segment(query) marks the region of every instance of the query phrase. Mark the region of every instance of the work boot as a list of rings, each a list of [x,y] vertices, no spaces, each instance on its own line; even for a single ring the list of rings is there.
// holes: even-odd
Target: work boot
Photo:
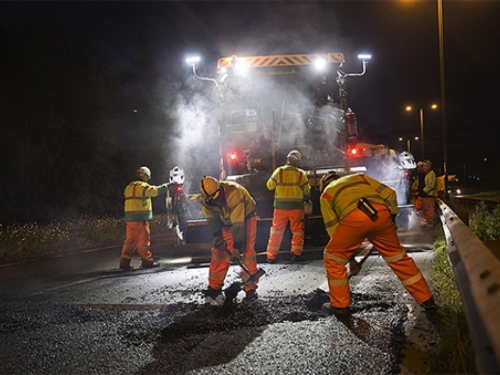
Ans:
[[[244,297],[244,301],[246,302],[250,302],[254,301],[258,299],[258,295],[255,290],[249,290],[247,291],[246,292],[246,296]]]
[[[292,255],[292,260],[291,258],[292,263],[304,263],[309,261],[309,259],[303,254],[299,255]]]
[[[345,317],[350,316],[351,312],[349,307],[343,308],[338,308],[331,305],[330,302],[329,302],[322,304],[321,309],[323,310],[333,314],[339,317]]]
[[[430,298],[430,299],[420,304],[426,311],[431,311],[439,309],[438,305],[435,302],[433,297]]]
[[[122,270],[129,270],[133,268],[130,265],[131,260],[129,259],[124,258],[120,258],[119,263],[119,269]]]
[[[225,295],[222,292],[222,290],[219,290],[209,287],[207,289],[202,291],[202,292],[205,297],[205,302],[207,303],[220,305],[224,303],[225,299]]]
[[[147,260],[143,259],[142,262],[142,268],[152,268],[159,267],[160,265],[159,263],[154,261],[153,259]]]
[[[272,259],[268,258],[266,259],[267,263],[271,264],[275,264],[276,263],[276,259]]]

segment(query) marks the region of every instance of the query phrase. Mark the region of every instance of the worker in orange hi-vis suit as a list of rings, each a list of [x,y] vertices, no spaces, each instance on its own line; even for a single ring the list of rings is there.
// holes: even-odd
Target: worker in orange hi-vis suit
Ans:
[[[232,181],[221,181],[206,175],[199,183],[198,187],[202,197],[202,209],[214,237],[212,249],[212,255],[209,270],[209,286],[203,293],[209,303],[222,304],[225,299],[222,289],[226,275],[230,266],[230,261],[238,259],[247,267],[251,274],[256,274],[257,268],[255,245],[257,228],[256,203],[246,188]],[[249,285],[244,285],[243,289],[246,294],[244,301],[251,301],[257,299],[257,280]],[[243,282],[248,281],[249,275],[242,271],[241,275]]]
[[[324,264],[326,269],[329,287],[329,296],[330,302],[323,305],[323,309],[328,310],[338,315],[346,315],[350,313],[351,298],[347,272],[345,266],[365,239],[369,240],[384,259],[416,302],[420,304],[427,310],[433,310],[437,308],[427,283],[413,259],[407,255],[397,236],[394,220],[398,212],[396,194],[393,189],[364,174],[357,174],[340,177],[334,172],[330,172],[321,179],[320,186],[321,195],[320,200],[320,207],[326,230],[330,237],[329,241],[324,250]]]
[[[292,235],[290,252],[292,256],[292,262],[302,262],[308,260],[303,254],[305,231],[304,219],[305,221],[304,201],[310,200],[310,185],[306,174],[302,169],[298,168],[301,156],[298,150],[291,150],[287,156],[287,164],[275,170],[267,182],[267,188],[274,191],[274,205],[273,219],[268,242],[267,251],[267,263],[275,263],[277,258],[283,237],[289,222]]]
[[[126,234],[121,253],[119,268],[123,270],[127,270],[131,269],[130,263],[132,256],[136,250],[141,257],[143,268],[158,267],[159,263],[153,261],[153,256],[150,250],[150,230],[149,221],[153,218],[151,197],[155,197],[166,193],[168,189],[168,183],[157,186],[150,185],[148,182],[151,178],[151,170],[147,167],[143,166],[136,171],[137,179],[131,182],[124,190],[124,219],[126,223]]]

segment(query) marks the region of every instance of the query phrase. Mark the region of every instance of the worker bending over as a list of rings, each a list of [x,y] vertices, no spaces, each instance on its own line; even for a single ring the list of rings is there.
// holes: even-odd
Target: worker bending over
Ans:
[[[223,284],[232,259],[238,259],[247,267],[251,274],[257,273],[257,268],[255,247],[257,225],[256,210],[256,203],[246,188],[234,182],[228,181],[219,181],[212,177],[205,176],[198,185],[201,196],[202,210],[207,220],[214,237],[213,245],[211,250],[212,254],[209,270],[209,287],[202,292],[207,298],[208,302],[223,303],[224,297],[222,290]],[[256,298],[257,281],[248,285],[244,285],[243,289],[246,293],[245,300],[249,301]],[[242,271],[242,277],[243,283],[248,279],[249,275]]]
[[[329,303],[322,305],[323,309],[328,310],[339,315],[348,315],[351,302],[351,298],[346,265],[365,239],[369,240],[388,264],[407,290],[417,303],[421,304],[426,310],[432,310],[436,308],[432,295],[427,283],[413,259],[407,255],[397,236],[394,221],[398,211],[396,194],[393,189],[364,174],[357,174],[340,177],[334,172],[330,172],[321,179],[320,186],[321,195],[320,200],[320,207],[326,230],[330,237],[329,241],[324,250],[324,264],[326,269],[329,288]]]

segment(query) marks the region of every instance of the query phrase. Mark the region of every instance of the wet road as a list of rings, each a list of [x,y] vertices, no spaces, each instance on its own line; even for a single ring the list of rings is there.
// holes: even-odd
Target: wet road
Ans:
[[[350,280],[353,299],[353,316],[343,321],[322,311],[319,306],[328,299],[324,291],[326,279],[321,257],[321,249],[308,249],[307,253],[312,260],[305,264],[289,264],[287,254],[281,254],[281,262],[273,265],[259,264],[266,272],[259,284],[259,300],[253,303],[242,302],[244,292],[239,293],[234,304],[225,307],[206,305],[199,291],[206,288],[208,251],[205,245],[189,245],[181,250],[186,259],[181,259],[170,238],[153,242],[154,255],[160,258],[161,268],[149,270],[117,271],[119,247],[95,249],[65,257],[41,259],[19,264],[1,265],[0,270],[0,349],[3,354],[0,364],[0,373],[11,374],[104,374],[229,374],[240,373],[263,374],[364,374],[423,373],[428,366],[426,356],[434,342],[432,326],[378,254],[369,257],[359,274]],[[402,242],[426,275],[432,259],[432,233],[412,230],[398,232]],[[231,266],[225,286],[239,280],[238,266]]]

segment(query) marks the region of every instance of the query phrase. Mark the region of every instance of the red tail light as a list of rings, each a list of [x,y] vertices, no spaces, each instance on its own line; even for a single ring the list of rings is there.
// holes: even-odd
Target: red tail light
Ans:
[[[348,156],[353,157],[354,157],[358,156],[359,152],[357,148],[352,148],[348,149]]]
[[[230,153],[229,155],[229,159],[232,161],[236,161],[237,159],[237,154],[233,152],[234,153]]]
[[[183,192],[183,185],[177,185],[175,188],[176,193],[180,193],[179,194]]]

